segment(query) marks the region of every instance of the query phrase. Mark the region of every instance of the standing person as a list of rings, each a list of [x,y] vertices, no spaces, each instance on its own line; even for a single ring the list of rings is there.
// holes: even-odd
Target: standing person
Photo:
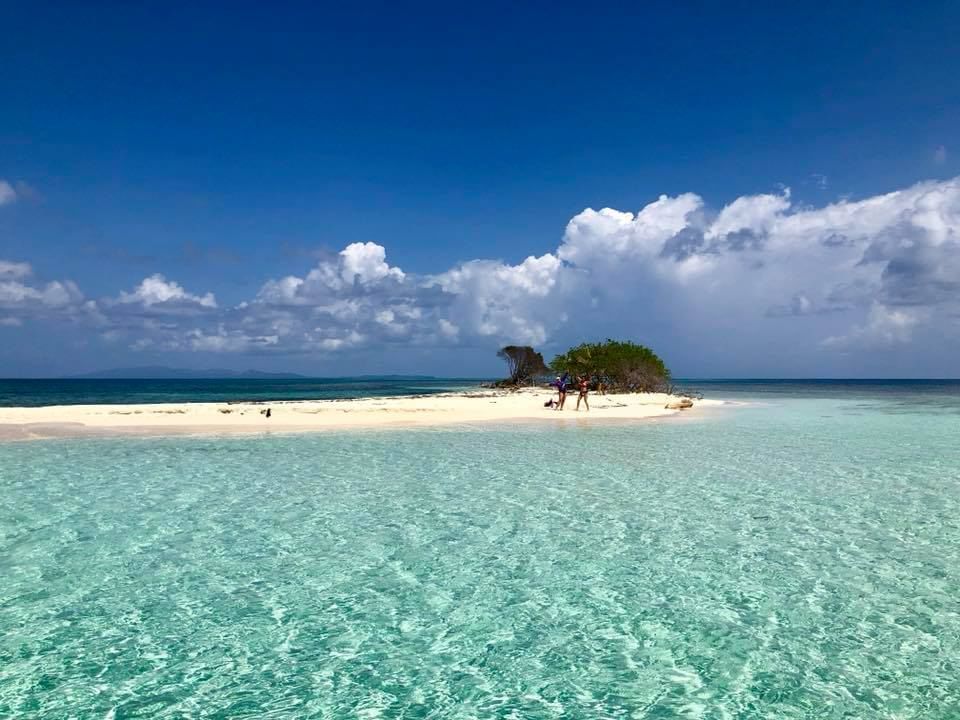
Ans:
[[[583,401],[587,411],[589,411],[589,405],[587,397],[589,388],[589,381],[587,377],[579,375],[577,379],[579,392],[576,407],[576,411],[579,411],[581,399]]]
[[[556,376],[555,380],[549,384],[557,390],[558,394],[556,401],[551,398],[550,405],[551,408],[555,409],[559,406],[561,390],[561,385],[562,385],[560,376]]]
[[[559,382],[558,390],[559,392],[557,410],[563,410],[564,408],[567,392],[570,382],[569,377],[569,373],[565,372]]]

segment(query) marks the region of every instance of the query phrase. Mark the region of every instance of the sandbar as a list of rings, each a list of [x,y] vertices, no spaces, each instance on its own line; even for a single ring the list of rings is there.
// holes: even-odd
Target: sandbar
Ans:
[[[484,389],[419,396],[361,398],[345,400],[311,400],[305,401],[74,405],[0,408],[0,440],[25,440],[80,436],[131,435],[214,434],[317,431],[357,428],[399,427],[518,421],[587,422],[598,420],[638,420],[664,417],[691,410],[667,409],[667,405],[679,398],[661,393],[590,395],[590,411],[582,407],[576,412],[576,394],[569,395],[564,412],[552,410],[543,406],[556,392],[541,388],[529,388],[515,391]],[[694,401],[694,408],[720,403],[707,400]]]

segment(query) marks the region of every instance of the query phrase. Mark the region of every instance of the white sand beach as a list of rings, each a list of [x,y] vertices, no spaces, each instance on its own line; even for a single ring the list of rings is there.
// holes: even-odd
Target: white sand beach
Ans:
[[[519,421],[586,422],[597,420],[633,420],[662,417],[691,410],[668,409],[680,398],[660,393],[590,396],[590,410],[576,411],[576,394],[568,395],[565,411],[555,411],[543,406],[556,393],[546,389],[533,388],[517,391],[483,390],[410,397],[384,397],[343,400],[145,404],[139,405],[82,405],[0,408],[0,439],[22,440],[91,435],[144,435],[320,431],[350,428],[462,424],[467,423]],[[694,408],[716,403],[706,400],[694,401]],[[269,407],[271,417],[264,416]]]

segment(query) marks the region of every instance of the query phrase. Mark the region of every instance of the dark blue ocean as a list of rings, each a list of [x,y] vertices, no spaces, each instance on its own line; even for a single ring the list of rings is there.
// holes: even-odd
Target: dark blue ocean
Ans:
[[[0,379],[0,406],[17,407],[53,405],[308,400],[421,395],[479,388],[486,380],[477,378],[442,378],[387,376],[365,377],[270,379],[257,378],[205,379]],[[832,398],[879,400],[892,405],[960,408],[960,380],[840,380],[748,379],[744,380],[682,379],[675,384],[682,390],[698,392],[709,398],[751,401]]]
[[[366,376],[353,378],[213,379],[0,379],[0,406],[13,407],[90,404],[141,404],[195,402],[219,402],[346,399],[361,397],[382,397],[432,394],[479,387],[482,381],[477,379],[407,377],[388,376],[378,377]]]

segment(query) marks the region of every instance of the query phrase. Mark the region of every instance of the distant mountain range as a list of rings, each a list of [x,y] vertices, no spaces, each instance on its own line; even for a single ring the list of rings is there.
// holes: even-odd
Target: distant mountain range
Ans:
[[[71,379],[300,379],[306,376],[293,373],[275,373],[252,370],[238,371],[217,368],[202,370],[196,370],[158,366],[144,366],[140,367],[119,368],[68,376]]]

